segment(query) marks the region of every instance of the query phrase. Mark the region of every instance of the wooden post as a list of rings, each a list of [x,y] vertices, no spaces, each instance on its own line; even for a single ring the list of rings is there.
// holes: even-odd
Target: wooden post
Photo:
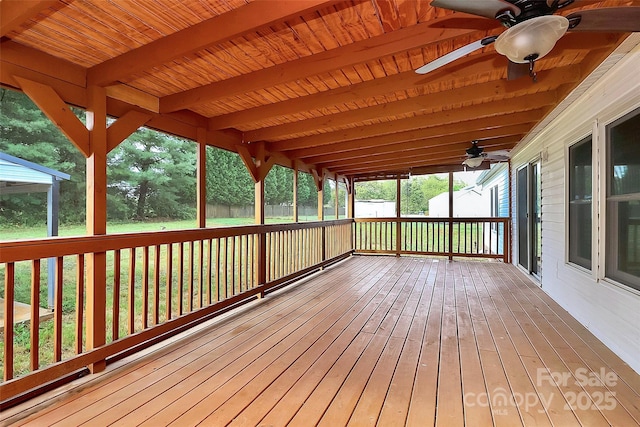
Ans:
[[[90,153],[86,162],[86,179],[87,183],[86,208],[86,216],[87,234],[93,236],[106,234],[107,180],[107,135],[106,112],[106,92],[104,88],[90,87],[88,91],[88,107],[86,112],[87,126],[90,132],[89,137],[89,142]],[[87,329],[86,334],[87,350],[95,349],[105,344],[106,332],[106,252],[100,252],[87,254],[87,283],[86,306]],[[101,372],[106,366],[106,360],[93,363],[89,368],[92,373]]]
[[[399,257],[401,252],[402,237],[401,222],[400,220],[401,216],[401,178],[398,173],[396,180],[396,257]]]
[[[346,209],[347,211],[347,218],[354,220],[355,208],[355,192],[354,179],[351,177],[347,179],[347,191],[348,197]],[[355,242],[356,226],[355,221],[352,221],[351,231],[350,236],[350,247],[353,253],[355,249]]]
[[[323,199],[324,179],[321,178],[319,181],[318,188],[318,196],[317,200],[318,206],[317,205],[318,211],[317,210],[318,215],[318,220],[323,222],[324,218],[324,212]]]
[[[206,228],[206,149],[207,131],[203,128],[197,128],[197,144],[198,148],[197,159],[197,222],[199,228]]]
[[[299,174],[298,170],[297,165],[294,165],[293,172],[293,222],[295,223],[299,222],[298,197],[298,182]]]
[[[264,285],[266,282],[266,265],[267,259],[266,233],[262,233],[258,234],[257,273],[258,286]],[[255,183],[255,223],[261,225],[265,225],[264,194],[265,187],[264,184],[264,178]],[[261,298],[265,295],[262,291],[258,296]]]
[[[338,176],[336,173],[334,184],[335,182],[335,208],[334,206],[335,211],[335,215],[336,219],[339,219],[339,189]]]
[[[353,219],[355,216],[355,192],[354,179],[349,177],[347,185],[348,196],[347,209],[347,218]]]
[[[452,261],[453,257],[453,217],[454,213],[453,198],[453,191],[454,187],[453,183],[453,172],[449,172],[448,179],[449,177],[449,219],[448,224],[449,228],[448,232],[449,242],[449,260]]]
[[[317,204],[318,212],[318,221],[324,221],[323,190],[324,192],[324,174],[314,173],[314,176],[318,192]],[[321,247],[321,261],[324,261],[326,258],[326,229],[324,225],[321,228],[321,239],[320,243]]]

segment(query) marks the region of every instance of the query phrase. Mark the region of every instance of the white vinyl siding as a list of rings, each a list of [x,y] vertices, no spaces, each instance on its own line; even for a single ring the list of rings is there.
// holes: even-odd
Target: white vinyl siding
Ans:
[[[605,256],[604,243],[607,238],[604,228],[606,188],[603,178],[606,174],[605,137],[606,126],[640,106],[640,46],[636,45],[631,52],[604,74],[572,104],[523,147],[518,147],[512,154],[512,186],[515,201],[515,176],[517,169],[536,159],[541,159],[542,218],[542,268],[541,287],[553,298],[590,330],[635,370],[640,373],[640,334],[637,329],[640,324],[640,292],[605,277]],[[596,170],[597,179],[593,194],[592,267],[591,272],[569,263],[568,244],[568,151],[570,146],[589,136],[593,134],[593,166]],[[513,247],[518,248],[518,234],[514,222]],[[514,251],[514,264],[518,264],[517,251]]]

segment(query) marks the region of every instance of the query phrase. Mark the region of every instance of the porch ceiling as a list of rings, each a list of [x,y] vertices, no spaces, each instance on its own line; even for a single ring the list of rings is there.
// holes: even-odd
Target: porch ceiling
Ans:
[[[361,1],[293,0],[289,1],[257,0],[157,0],[153,2],[66,0],[41,0],[28,2],[2,1],[2,85],[20,88],[16,76],[48,84],[68,103],[85,107],[87,86],[107,87],[109,115],[120,116],[133,109],[152,114],[151,127],[196,140],[197,128],[208,128],[207,143],[236,151],[238,145],[247,145],[252,154],[261,140],[266,150],[279,164],[358,178],[425,171],[432,167],[458,169],[471,139],[491,149],[511,149],[622,41],[627,34],[573,33],[562,38],[552,53],[537,63],[538,82],[525,77],[512,81],[506,81],[506,59],[489,47],[427,75],[414,74],[414,69],[458,47],[503,30],[497,21],[431,7],[428,0],[377,0]],[[640,1],[601,1],[581,0],[560,11],[564,15],[582,8],[628,5],[640,6]]]

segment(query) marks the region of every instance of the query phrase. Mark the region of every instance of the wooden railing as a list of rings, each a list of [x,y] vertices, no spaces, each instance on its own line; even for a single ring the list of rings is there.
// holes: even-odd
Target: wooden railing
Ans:
[[[459,256],[477,256],[508,259],[509,218],[382,218],[220,228],[68,238],[55,238],[0,243],[0,274],[4,283],[4,329],[2,343],[2,374],[4,381],[0,386],[1,401],[13,403],[29,396],[29,390],[63,377],[85,372],[91,364],[112,361],[176,334],[236,306],[348,256],[354,252]],[[91,256],[106,257],[104,321],[97,326],[106,335],[105,344],[90,350],[87,345],[89,327],[96,328],[95,319],[90,317],[88,301],[92,290],[87,287]],[[47,258],[55,260],[53,319],[41,321],[38,312],[47,288]],[[29,321],[12,326],[15,314],[14,301],[27,303]]]
[[[447,256],[451,258],[455,256],[472,257],[500,258],[507,262],[509,258],[509,230],[510,222],[509,218],[429,218],[425,217],[413,218],[363,218],[355,219],[354,242],[354,248],[357,253],[409,254]]]
[[[33,240],[0,243],[0,273],[4,282],[4,334],[2,343],[4,383],[0,387],[2,401],[13,399],[33,388],[81,370],[94,363],[116,359],[193,326],[237,305],[347,256],[353,252],[351,235],[353,219],[307,223],[200,229],[179,231]],[[104,329],[106,344],[94,349],[87,349],[87,312],[87,290],[88,256],[102,253],[106,258],[106,300]],[[49,257],[55,260],[55,284],[53,319],[41,322],[38,312],[42,296],[46,294],[46,261]],[[13,327],[15,300],[30,303],[29,321]]]

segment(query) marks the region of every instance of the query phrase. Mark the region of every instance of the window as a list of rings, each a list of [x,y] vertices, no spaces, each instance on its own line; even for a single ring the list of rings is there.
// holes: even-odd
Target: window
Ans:
[[[591,270],[592,255],[592,139],[590,136],[569,148],[569,201],[568,205],[569,219],[568,228],[569,262],[570,262]]]
[[[490,192],[491,205],[490,212],[490,216],[494,218],[499,216],[499,200],[498,185],[491,187]],[[497,231],[498,224],[494,222],[490,224],[493,231]]]
[[[606,257],[605,272],[607,276],[619,282],[640,290],[640,108],[606,127],[607,169],[606,222]]]

